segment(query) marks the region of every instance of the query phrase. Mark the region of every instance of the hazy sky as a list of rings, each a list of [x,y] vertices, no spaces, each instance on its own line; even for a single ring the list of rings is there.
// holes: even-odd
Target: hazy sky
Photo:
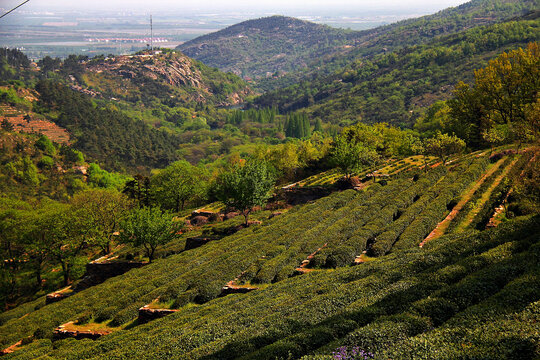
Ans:
[[[209,12],[217,11],[224,12],[261,11],[270,11],[284,14],[288,11],[295,11],[318,12],[324,10],[330,10],[341,13],[380,10],[386,10],[390,13],[395,13],[396,10],[402,11],[407,10],[414,11],[431,12],[448,7],[457,5],[467,2],[462,0],[331,0],[197,0],[191,1],[179,0],[60,0],[31,0],[19,9],[30,11],[34,9],[38,10],[56,10],[60,9],[69,10],[89,9],[100,10],[114,10],[161,11],[167,10],[171,11],[194,10]],[[24,0],[0,0],[0,7],[7,9],[16,6]]]

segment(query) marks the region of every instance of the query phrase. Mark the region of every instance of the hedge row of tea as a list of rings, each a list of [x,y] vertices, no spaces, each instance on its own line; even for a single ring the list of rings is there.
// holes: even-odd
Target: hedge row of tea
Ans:
[[[368,254],[374,256],[381,256],[389,252],[397,241],[401,248],[417,246],[447,213],[449,203],[474,181],[478,179],[485,170],[488,163],[485,158],[472,158],[462,163],[450,172],[446,173],[446,169],[442,167],[436,168],[417,180],[413,185],[407,188],[401,187],[386,198],[378,199],[376,204],[370,206],[362,212],[363,220],[354,219],[356,230],[351,236],[331,243],[316,255],[310,263],[311,267],[333,267],[349,265],[362,251],[367,250]]]
[[[212,242],[200,248],[188,251],[159,260],[143,268],[128,272],[122,276],[110,279],[101,285],[81,292],[60,302],[44,306],[45,302],[43,298],[0,315],[0,345],[6,346],[34,333],[51,333],[56,326],[89,314],[98,321],[110,319],[116,325],[123,324],[137,317],[137,309],[160,296],[165,300],[175,299],[174,307],[179,307],[189,302],[203,303],[217,296],[222,286],[262,259],[270,260],[290,248],[301,235],[334,211],[343,207],[355,198],[367,199],[381,187],[375,187],[371,190],[362,194],[351,190],[336,194],[299,208],[295,208],[283,215],[268,221],[261,226],[254,226],[218,241]],[[309,247],[299,257],[304,258],[313,250]],[[295,261],[289,265],[292,270],[296,264]],[[318,241],[313,247],[323,245]],[[259,277],[263,280],[262,272]]]
[[[388,230],[406,225],[423,207],[415,204],[431,204],[432,197],[415,202],[431,186],[436,183],[434,193],[446,192],[449,184],[456,183],[456,177],[470,180],[467,174],[483,167],[485,159],[475,159],[471,166],[468,162],[438,181],[445,171],[442,167],[414,179],[402,178],[390,182],[385,186],[376,183],[363,192],[350,190],[334,194],[313,203],[292,210],[259,226],[252,227],[199,248],[163,259],[142,269],[138,269],[57,303],[32,312],[32,306],[43,307],[44,299],[0,315],[0,323],[5,324],[6,343],[14,342],[38,330],[47,333],[60,324],[82,316],[90,316],[99,321],[111,321],[111,326],[121,326],[136,318],[138,309],[159,296],[164,301],[172,301],[175,309],[190,303],[202,304],[219,296],[222,286],[240,275],[244,283],[262,284],[280,281],[293,275],[296,267],[309,255],[326,244],[330,252],[324,250],[313,261],[313,265],[331,267],[348,265],[366,248],[368,241],[380,228],[389,225]],[[29,313],[17,327],[20,331],[9,331],[9,319],[22,316]],[[403,215],[394,221],[401,210]]]
[[[539,357],[538,331],[540,288],[540,246],[539,242],[540,217],[509,221],[498,228],[478,233],[446,235],[430,242],[422,249],[416,247],[405,251],[399,251],[360,266],[340,268],[333,271],[317,271],[284,280],[247,294],[218,298],[199,306],[189,306],[174,314],[130,330],[122,330],[96,341],[61,340],[52,344],[48,338],[35,341],[24,349],[13,354],[11,358],[32,359],[46,355],[51,358],[79,359],[83,358],[110,359],[281,359],[298,358],[306,354],[328,354],[340,345],[358,346],[374,353],[377,359],[400,358],[477,358],[504,359],[516,353],[522,360]],[[31,315],[10,324],[13,332],[18,328]],[[308,356],[304,359],[331,358],[322,356]],[[107,300],[114,301],[114,295],[110,293]],[[79,298],[70,308],[84,300]]]
[[[350,224],[345,222],[342,226],[341,236],[336,238],[333,242],[316,254],[310,263],[310,267],[332,267],[345,266],[353,263],[355,257],[359,255],[374,242],[378,243],[377,236],[397,222],[406,211],[431,187],[442,177],[446,170],[442,168],[433,170],[416,181],[409,179],[401,179],[394,182],[404,184],[404,185],[396,187],[389,192],[375,198],[358,211]],[[354,231],[348,233],[345,229],[354,225]]]
[[[468,159],[463,162],[447,177],[438,185],[435,193],[429,193],[425,195],[430,197],[425,209],[418,215],[414,217],[414,219],[398,238],[395,244],[395,249],[406,249],[414,246],[418,246],[430,233],[437,225],[441,221],[446,217],[448,213],[458,202],[462,194],[471,184],[480,178],[487,168],[489,163],[488,159],[484,157]]]

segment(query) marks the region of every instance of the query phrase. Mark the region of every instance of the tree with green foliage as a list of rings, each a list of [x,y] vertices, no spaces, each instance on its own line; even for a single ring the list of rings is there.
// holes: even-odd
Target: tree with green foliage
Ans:
[[[87,234],[87,240],[90,245],[99,247],[104,255],[111,253],[111,246],[116,232],[120,230],[120,224],[127,215],[129,210],[132,206],[132,202],[124,194],[112,189],[92,189],[76,194],[71,201],[72,208],[88,221],[89,231]]]
[[[519,49],[502,54],[497,58],[489,62],[488,66],[475,72],[475,81],[474,88],[461,82],[456,87],[453,99],[449,100],[451,119],[450,130],[467,141],[472,147],[479,147],[486,139],[482,136],[496,125],[507,125],[516,140],[523,142],[537,137],[540,131],[540,122],[534,109],[539,100],[540,84],[540,47],[538,43],[530,43],[526,49]]]
[[[87,169],[87,183],[96,187],[112,189],[121,190],[123,189],[127,181],[128,177],[119,173],[111,172],[102,169],[99,165],[95,163],[90,163]]]
[[[219,175],[214,184],[212,190],[214,196],[228,207],[233,208],[242,213],[245,219],[245,225],[248,226],[248,218],[254,207],[259,206],[264,206],[270,197],[276,178],[274,170],[267,163],[255,160],[251,160],[243,165],[236,165],[231,169]]]
[[[380,158],[376,151],[366,146],[360,142],[349,141],[345,136],[340,136],[336,138],[333,149],[331,153],[331,157],[334,164],[341,169],[348,179],[355,173],[366,167],[373,167],[378,162]]]
[[[82,165],[84,162],[84,156],[81,151],[76,150],[69,146],[63,145],[60,150],[60,154],[64,156],[65,163],[66,162],[71,164]]]
[[[29,156],[25,156],[22,160],[22,168],[19,172],[19,176],[23,183],[28,185],[35,186],[39,185],[40,181],[38,170],[36,166],[30,158]]]
[[[446,165],[448,158],[452,155],[460,153],[466,148],[466,142],[454,135],[443,134],[438,132],[435,137],[426,140],[424,146],[427,153],[437,157],[442,161],[443,165]]]
[[[37,217],[34,222],[33,231],[28,235],[32,245],[47,250],[49,255],[61,265],[63,277],[63,284],[67,285],[71,282],[73,270],[78,263],[79,257],[87,244],[87,236],[91,231],[91,223],[81,212],[67,204],[63,204],[51,201],[47,201],[40,206],[37,210]]]
[[[198,201],[204,198],[206,190],[204,169],[192,165],[184,160],[175,162],[152,177],[151,180],[156,199],[162,208],[171,210],[178,212],[184,209],[186,203]]]
[[[54,145],[50,139],[46,136],[41,134],[40,138],[35,142],[36,149],[37,148],[43,151],[46,155],[53,156],[56,154],[56,149]]]
[[[490,145],[490,155],[494,146],[501,144],[508,138],[509,134],[508,135],[509,130],[507,125],[503,124],[504,125],[497,125],[485,130],[482,134],[483,140]]]
[[[0,256],[3,260],[0,269],[0,300],[6,303],[14,299],[20,276],[17,276],[23,263],[25,250],[24,243],[24,234],[29,225],[27,220],[27,216],[31,208],[26,202],[8,198],[0,198]]]
[[[156,250],[159,246],[163,245],[176,238],[178,232],[183,225],[179,222],[174,221],[171,214],[156,207],[144,207],[140,208],[134,208],[127,217],[121,224],[120,241],[124,243],[130,244],[136,247],[143,247],[150,262],[154,259],[154,255]]]
[[[305,138],[311,136],[311,132],[310,123],[306,113],[297,114],[299,113],[294,113],[289,115],[286,121],[285,131],[286,137]]]
[[[151,185],[150,178],[140,174],[138,174],[133,177],[133,180],[127,181],[122,192],[127,195],[130,199],[136,200],[139,207],[146,207],[150,206],[152,202],[151,195]]]
[[[314,132],[318,132],[322,133],[323,131],[322,122],[320,118],[317,118],[314,127]]]

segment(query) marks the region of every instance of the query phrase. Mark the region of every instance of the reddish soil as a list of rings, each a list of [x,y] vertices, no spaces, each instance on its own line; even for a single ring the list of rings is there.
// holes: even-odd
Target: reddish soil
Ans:
[[[493,166],[475,183],[473,187],[469,189],[459,202],[452,210],[443,221],[441,221],[431,233],[421,242],[419,246],[422,247],[429,241],[442,235],[446,230],[450,224],[450,223],[459,213],[466,204],[472,197],[476,190],[483,184],[485,180],[499,168],[504,161],[505,158],[501,159]]]
[[[17,350],[20,345],[22,345],[22,340],[21,340],[16,343],[1,351],[0,352],[0,356],[6,355],[12,353]]]
[[[1,108],[4,112],[4,116],[0,117],[0,122],[6,119],[14,128],[15,132],[36,133],[46,135],[48,138],[57,143],[64,144],[70,144],[70,136],[68,132],[51,121],[36,119],[30,117],[29,120],[24,119],[27,114],[21,114],[14,109],[6,106],[1,106]]]

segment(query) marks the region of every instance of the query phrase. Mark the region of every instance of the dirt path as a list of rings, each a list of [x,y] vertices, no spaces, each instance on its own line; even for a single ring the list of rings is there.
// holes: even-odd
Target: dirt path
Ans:
[[[422,247],[429,241],[439,237],[445,233],[451,222],[459,213],[486,179],[490,176],[501,166],[505,159],[506,158],[502,158],[496,163],[475,183],[467,190],[465,194],[458,203],[447,216],[444,220],[440,222],[432,232],[421,242],[419,246]]]
[[[501,204],[497,207],[496,207],[494,212],[487,225],[486,224],[486,228],[491,228],[496,227],[500,224],[501,220],[501,215],[504,213],[506,205],[508,201],[509,196],[511,195],[514,189],[512,188],[511,188],[506,195],[504,199]],[[523,167],[523,171],[520,173],[520,177],[523,177],[527,168],[527,165],[529,164],[535,161],[536,161],[536,156],[533,156],[529,161],[526,166]]]
[[[479,204],[471,211],[460,225],[456,228],[456,232],[462,230],[469,226],[488,200],[495,189],[500,183],[508,174],[515,165],[519,158],[517,156],[502,172],[494,181],[488,189],[484,192],[479,200]]]

